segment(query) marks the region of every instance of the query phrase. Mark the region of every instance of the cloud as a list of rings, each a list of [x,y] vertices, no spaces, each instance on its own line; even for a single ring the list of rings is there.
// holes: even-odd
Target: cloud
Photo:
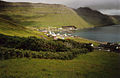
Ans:
[[[41,3],[45,3],[56,4],[63,4],[69,6],[67,7],[77,8],[82,7],[86,7],[86,6],[90,7],[94,9],[120,9],[120,5],[119,7],[120,3],[120,0],[5,0],[3,1],[17,2],[30,2],[39,3],[37,2]]]
[[[113,9],[109,10],[105,10],[103,9],[99,11],[103,13],[103,14],[114,15],[120,15],[120,10]]]
[[[97,4],[87,5],[90,7],[96,9],[120,9],[120,5],[119,7],[120,3],[120,0],[116,0],[112,1],[112,0],[111,1]]]

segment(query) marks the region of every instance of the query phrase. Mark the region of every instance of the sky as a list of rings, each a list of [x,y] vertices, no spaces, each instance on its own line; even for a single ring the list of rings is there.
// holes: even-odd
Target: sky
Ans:
[[[39,3],[43,3],[58,4],[63,4],[69,7],[74,8],[85,7],[89,7],[93,9],[96,9],[106,14],[107,12],[107,14],[116,15],[114,14],[120,15],[120,0],[5,0],[3,1],[16,2],[28,2]]]

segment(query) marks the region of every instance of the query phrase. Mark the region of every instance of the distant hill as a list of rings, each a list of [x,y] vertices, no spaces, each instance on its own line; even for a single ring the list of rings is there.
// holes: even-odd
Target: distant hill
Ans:
[[[95,26],[106,26],[116,24],[116,22],[114,22],[115,18],[114,20],[110,17],[112,16],[102,14],[102,13],[96,10],[93,10],[87,7],[82,7],[74,10],[86,21],[91,24]]]

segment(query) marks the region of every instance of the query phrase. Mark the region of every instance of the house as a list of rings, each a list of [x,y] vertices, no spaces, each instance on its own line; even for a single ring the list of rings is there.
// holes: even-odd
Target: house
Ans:
[[[94,49],[94,45],[91,43],[86,43],[85,42],[84,47],[88,49],[88,51],[92,52]]]
[[[103,48],[103,50],[111,52],[116,52],[120,53],[120,45],[116,43],[109,43],[105,44],[100,44],[99,47]]]
[[[76,30],[78,28],[74,26],[62,26],[62,29],[69,30]]]
[[[53,36],[53,39],[55,40],[62,39],[66,39],[62,36]]]

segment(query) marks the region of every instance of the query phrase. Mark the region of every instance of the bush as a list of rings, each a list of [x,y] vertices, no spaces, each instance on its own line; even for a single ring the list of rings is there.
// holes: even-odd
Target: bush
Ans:
[[[12,36],[8,36],[0,34],[0,44],[2,47],[13,48],[26,50],[39,51],[44,51],[48,52],[46,51],[55,52],[64,52],[69,51],[74,48],[80,49],[85,48],[89,50],[89,51],[93,51],[93,48],[90,46],[86,46],[86,44],[77,42],[72,40],[60,40],[62,39],[57,40],[53,41],[55,40],[51,40],[39,39],[35,37],[27,37],[29,38],[22,37]]]
[[[41,51],[39,52],[27,50],[20,50],[12,48],[10,48],[0,47],[0,59],[6,59],[21,58],[33,58],[48,59],[55,59],[68,60],[72,59],[78,55],[79,54],[84,54],[88,52],[88,50],[86,49],[75,49],[70,52],[43,52]]]
[[[38,51],[49,51],[53,52],[57,51],[55,52],[67,51],[70,49],[68,48],[64,45],[64,44],[60,42],[56,42],[51,40],[51,41],[43,39],[39,39],[35,37],[31,37],[25,38],[23,37],[9,36],[4,35],[0,34],[0,45],[4,47],[12,48],[21,49],[27,50]]]
[[[78,55],[79,54],[85,54],[89,51],[92,51],[92,48],[90,46],[86,46],[86,44],[81,43],[71,40],[60,40],[62,39],[56,40],[51,40],[39,39],[35,37],[27,37],[29,38],[22,37],[12,36],[8,36],[0,34],[0,59],[4,59],[19,58],[25,58],[23,57],[30,58],[36,58],[53,59],[58,59],[67,60],[72,59]]]

